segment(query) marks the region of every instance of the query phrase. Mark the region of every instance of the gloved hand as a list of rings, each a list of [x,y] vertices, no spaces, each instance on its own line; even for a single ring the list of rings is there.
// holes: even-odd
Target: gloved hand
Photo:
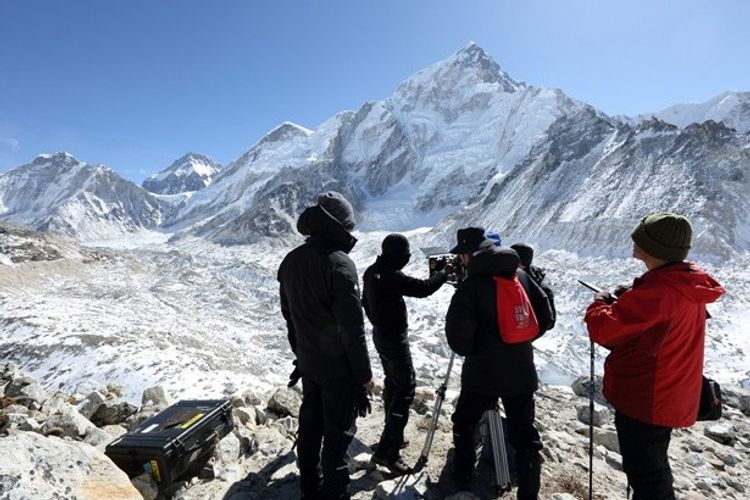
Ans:
[[[607,291],[603,291],[601,292],[597,292],[595,296],[595,300],[600,300],[605,302],[606,304],[611,305],[616,299],[617,298],[613,297],[611,293]]]
[[[630,285],[624,284],[620,284],[615,288],[613,293],[615,296],[619,298],[625,292],[630,290],[632,286]]]
[[[292,387],[297,384],[297,383],[301,377],[301,374],[297,365],[297,361],[296,358],[293,362],[294,368],[292,372],[289,377],[289,381],[287,385],[287,387]]]
[[[353,399],[355,408],[359,417],[364,417],[372,411],[369,397],[369,393],[367,389],[364,385],[355,383],[353,387]]]

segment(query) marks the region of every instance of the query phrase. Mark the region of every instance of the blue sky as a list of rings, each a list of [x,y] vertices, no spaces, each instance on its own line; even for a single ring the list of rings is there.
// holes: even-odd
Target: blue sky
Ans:
[[[219,2],[184,0],[69,0],[0,0],[0,172],[28,162],[41,153],[65,150],[90,163],[105,163],[136,183],[188,151],[201,152],[226,165],[278,124],[289,119],[312,129],[339,110],[358,108],[364,101],[388,98],[399,83],[421,68],[442,59],[475,40],[514,78],[535,85],[556,87],[611,114],[634,114],[657,110],[679,102],[701,102],[726,90],[750,90],[750,1],[667,1],[335,0],[226,0]]]

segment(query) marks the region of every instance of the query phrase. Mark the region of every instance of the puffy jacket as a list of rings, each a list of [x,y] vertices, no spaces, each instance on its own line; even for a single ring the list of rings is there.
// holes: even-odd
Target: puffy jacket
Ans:
[[[603,387],[604,396],[617,410],[634,419],[647,423],[669,427],[686,427],[695,424],[699,403],[703,368],[706,304],[716,301],[725,291],[719,283],[693,263],[681,262],[666,265],[649,271],[634,281],[633,287],[610,305],[601,300],[595,301],[588,307],[585,318],[591,340],[612,350],[606,359]]]
[[[297,230],[304,235],[310,235],[306,242],[289,253],[280,264],[277,277],[280,284],[280,297],[282,314],[286,320],[289,342],[298,359],[298,367],[302,375],[320,383],[327,380],[349,378],[361,383],[369,381],[372,375],[365,337],[364,325],[356,267],[347,254],[357,241],[339,222],[316,205],[304,211],[298,220]]]
[[[468,276],[458,287],[451,301],[446,318],[446,337],[452,350],[465,357],[462,373],[462,387],[477,392],[501,395],[514,395],[532,393],[539,387],[531,342],[508,344],[501,339],[498,329],[496,287],[493,276],[511,276],[515,271],[528,296],[540,327],[540,337],[553,321],[548,300],[542,289],[522,270],[516,270],[519,258],[512,250],[493,247],[488,251],[474,256],[468,268]]]
[[[386,331],[395,335],[401,334],[405,337],[408,324],[406,307],[403,296],[423,298],[427,297],[439,289],[447,280],[446,272],[438,271],[428,279],[422,280],[408,276],[401,271],[400,266],[406,263],[397,263],[385,256],[379,256],[374,264],[365,271],[363,278],[363,305],[368,318],[372,324],[380,330]]]

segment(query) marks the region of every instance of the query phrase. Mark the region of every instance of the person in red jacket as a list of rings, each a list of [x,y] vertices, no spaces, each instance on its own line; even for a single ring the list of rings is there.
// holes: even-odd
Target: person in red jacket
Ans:
[[[716,301],[725,291],[718,282],[695,264],[685,260],[691,246],[692,228],[686,217],[670,213],[656,213],[644,217],[630,235],[634,242],[633,257],[644,262],[648,270],[629,287],[619,287],[616,298],[605,292],[598,293],[593,303],[588,306],[585,319],[591,340],[611,350],[604,364],[603,395],[615,407],[615,423],[625,472],[634,492],[634,500],[655,499],[674,499],[671,471],[667,453],[672,429],[695,424],[699,403],[703,368],[706,304]]]

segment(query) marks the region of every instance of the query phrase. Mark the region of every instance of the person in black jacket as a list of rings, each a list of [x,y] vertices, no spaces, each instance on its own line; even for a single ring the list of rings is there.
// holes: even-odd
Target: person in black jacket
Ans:
[[[553,329],[556,319],[556,311],[554,303],[554,295],[553,291],[549,285],[549,280],[546,280],[546,272],[543,268],[533,265],[534,249],[530,245],[523,243],[517,243],[510,246],[516,252],[520,259],[520,266],[544,291],[548,297],[553,314],[553,321],[549,328]]]
[[[373,457],[375,463],[388,467],[391,472],[400,475],[411,471],[399,454],[404,437],[404,430],[408,420],[410,406],[415,394],[415,373],[409,346],[407,313],[403,296],[424,298],[437,291],[447,280],[446,270],[439,270],[428,279],[422,280],[408,276],[400,270],[411,260],[408,239],[400,234],[390,234],[382,241],[382,253],[364,273],[363,303],[367,316],[373,326],[373,341],[380,357],[385,375],[383,396],[385,412],[385,426]]]
[[[508,423],[508,438],[515,450],[519,499],[536,499],[540,486],[540,451],[542,444],[534,423],[534,392],[539,388],[531,342],[508,344],[501,339],[498,327],[495,276],[510,278],[516,275],[529,298],[539,326],[538,336],[542,335],[552,321],[549,303],[542,289],[523,271],[518,269],[519,257],[511,248],[495,247],[492,241],[486,238],[482,228],[466,228],[458,231],[458,243],[450,253],[459,254],[469,274],[459,285],[451,301],[446,318],[446,333],[449,345],[454,352],[465,357],[461,378],[461,390],[452,419],[455,451],[453,469],[454,480],[461,489],[470,490],[475,458],[474,430],[483,412],[496,407],[498,398],[502,399]]]
[[[306,242],[289,253],[279,267],[281,311],[286,321],[290,346],[297,358],[297,368],[302,378],[303,398],[300,410],[297,450],[303,499],[334,499],[349,498],[349,475],[345,458],[347,449],[356,431],[356,401],[372,389],[373,381],[366,341],[356,267],[347,254],[357,241],[350,233],[354,226],[352,207],[341,194],[331,191],[319,195],[318,204],[305,210],[298,220],[297,230],[308,237]]]

